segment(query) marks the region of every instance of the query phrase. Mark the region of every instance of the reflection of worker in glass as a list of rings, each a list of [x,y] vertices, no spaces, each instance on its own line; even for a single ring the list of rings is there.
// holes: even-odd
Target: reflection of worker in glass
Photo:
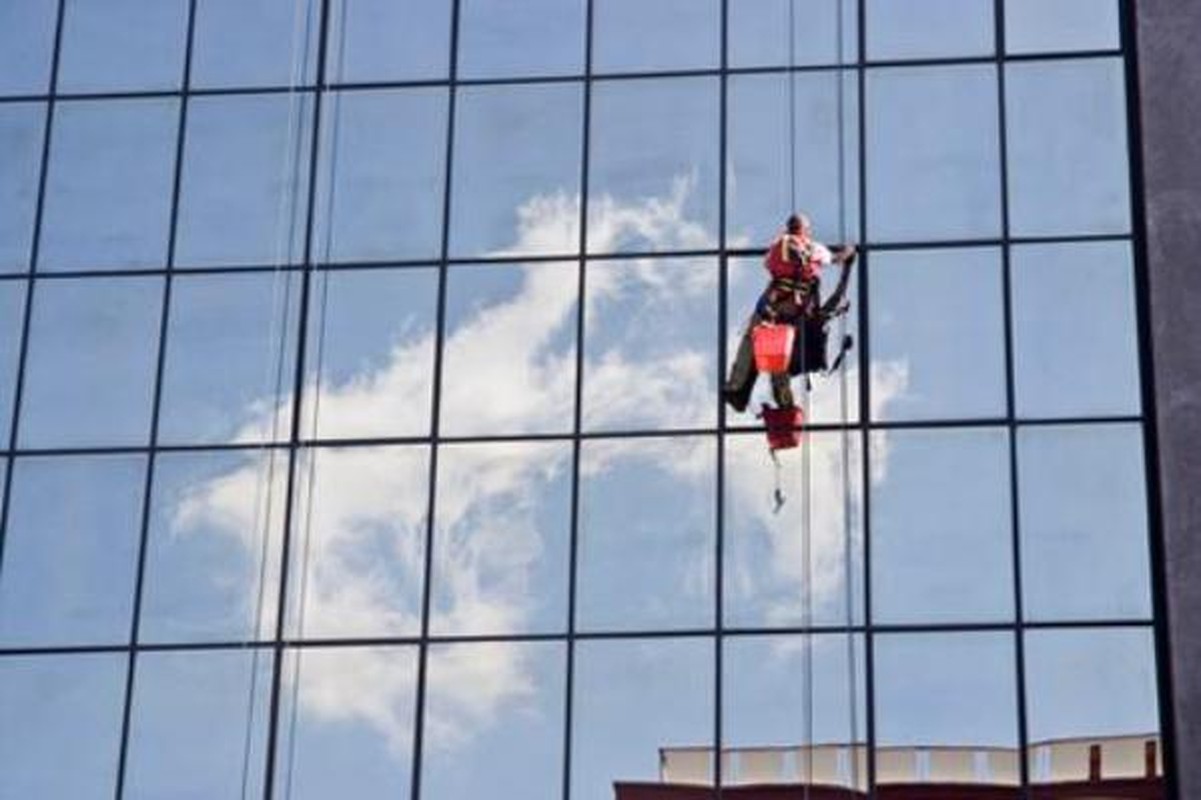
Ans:
[[[757,323],[765,321],[791,324],[797,327],[796,343],[789,372],[771,375],[774,400],[781,409],[794,406],[790,376],[826,369],[826,324],[828,320],[846,311],[845,293],[856,252],[854,246],[837,246],[833,250],[813,239],[810,221],[804,214],[793,214],[787,220],[786,229],[773,240],[765,257],[765,265],[771,276],[770,283],[760,298],[744,332],[723,391],[724,399],[738,412],[745,410],[758,374],[753,358],[752,329]],[[832,262],[842,264],[842,273],[837,287],[824,304],[820,299],[820,270]]]

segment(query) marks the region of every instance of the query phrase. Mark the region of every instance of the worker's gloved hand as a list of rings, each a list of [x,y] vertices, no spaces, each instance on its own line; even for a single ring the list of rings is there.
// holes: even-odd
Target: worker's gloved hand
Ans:
[[[857,257],[857,249],[853,246],[846,246],[841,253],[843,263],[850,267],[854,263]]]

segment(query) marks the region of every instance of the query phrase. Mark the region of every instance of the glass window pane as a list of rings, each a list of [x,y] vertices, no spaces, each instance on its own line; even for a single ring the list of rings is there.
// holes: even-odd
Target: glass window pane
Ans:
[[[141,100],[69,102],[56,107],[47,182],[42,242],[39,269],[158,268],[164,266],[169,230],[178,112],[177,100]]]
[[[1117,49],[1120,45],[1119,9],[1117,0],[1007,0],[1004,8],[1006,48],[1009,53],[1056,52],[1082,50]]]
[[[736,68],[743,67],[783,66],[794,63],[800,66],[839,63],[838,31],[840,10],[842,15],[843,42],[841,64],[855,63],[858,54],[857,0],[739,0],[728,4],[728,41],[729,65]],[[792,9],[793,37],[791,59],[789,33],[790,5]]]
[[[1015,402],[1019,417],[1137,415],[1142,405],[1131,246],[1128,242],[1096,242],[1013,247],[1011,259],[1012,278]]]
[[[792,154],[788,153],[789,113],[788,97],[789,79],[782,75],[736,75],[729,78],[728,165],[727,207],[730,245],[737,247],[765,247],[783,226],[792,198],[792,162],[795,158],[797,202],[813,222],[816,238],[832,243],[854,237],[859,228],[859,193],[857,81],[853,73],[839,74],[821,72],[797,74],[793,80],[798,124]],[[839,187],[839,138],[843,145],[843,185]],[[839,109],[840,79],[844,103]]]
[[[109,278],[39,281],[34,296],[18,439],[23,447],[142,445],[148,440],[163,290],[161,278]]]
[[[24,457],[13,461],[3,575],[0,584],[0,639],[9,646],[35,646],[122,643],[129,639],[145,473],[144,456]]]
[[[1025,428],[1019,432],[1019,478],[1024,608],[1027,617],[1036,620],[1151,618],[1151,604],[1144,460],[1141,435],[1137,424]]]
[[[264,452],[214,452],[162,453],[156,459],[145,562],[139,632],[140,640],[156,642],[236,641],[271,638],[275,633],[281,535],[287,480],[287,454],[283,450]]]
[[[872,239],[898,241],[990,237],[1000,234],[1000,185],[996,67],[989,65],[899,68],[870,70],[867,77],[868,219]]]
[[[124,790],[122,797],[151,799],[173,797],[235,798],[262,794],[267,721],[271,690],[272,654],[267,649],[254,651],[152,652],[139,654],[135,675]]]
[[[178,89],[182,78],[188,11],[187,0],[77,0],[66,3],[57,87],[61,91],[101,91]]]
[[[445,168],[447,93],[442,87],[380,91],[334,92],[326,106],[318,175],[313,246],[318,261],[354,261],[434,258],[440,256]]]
[[[436,268],[317,271],[312,275],[306,368],[307,376],[300,433],[304,438],[347,439],[393,436],[423,436],[429,433],[438,279]]]
[[[446,334],[443,346],[444,369],[440,408],[440,431],[446,435],[483,435],[570,432],[574,420],[578,278],[578,265],[569,263],[500,264],[453,266],[447,275]]]
[[[291,0],[197,0],[192,73],[192,83],[199,88],[262,86],[283,86],[313,82],[318,49],[316,41],[320,24],[321,4]]]
[[[458,52],[459,60],[458,70],[460,78],[517,77],[577,74],[584,70],[585,13],[586,0],[523,0],[519,3],[498,3],[493,0],[460,0]]]
[[[583,395],[583,427],[588,430],[681,429],[715,425],[717,398],[717,361],[718,273],[715,259],[647,259],[635,261],[618,260],[589,263],[586,278],[586,320]]]
[[[722,784],[726,786],[760,787],[765,786],[787,787],[799,793],[802,785],[867,789],[866,741],[865,658],[862,636],[830,635],[810,636],[738,636],[724,639],[723,680],[723,747]]]
[[[723,608],[727,627],[790,627],[804,625],[807,602],[811,623],[825,625],[846,625],[862,623],[863,585],[861,457],[861,436],[856,432],[846,437],[834,432],[807,432],[800,448],[781,454],[781,489],[787,501],[777,514],[774,510],[774,466],[762,434],[730,436],[726,441]],[[808,530],[811,562],[808,571],[804,558],[804,535]],[[809,485],[803,480],[806,450],[809,461]]]
[[[565,650],[560,642],[494,642],[432,646],[429,653],[421,796],[433,800],[498,797],[549,800],[562,797],[564,686]]]
[[[593,253],[708,248],[716,246],[718,209],[718,128],[720,121],[716,78],[687,78],[603,81],[593,86],[589,169],[591,173],[588,206],[588,250]]]
[[[466,87],[458,93],[452,210],[451,251],[456,256],[477,256],[502,253],[510,255],[576,253],[579,249],[579,196],[582,120],[581,88],[577,83],[494,87]]]
[[[160,440],[171,443],[215,443],[287,439],[290,434],[298,300],[300,277],[290,272],[177,277],[173,286],[167,337],[159,425]]]
[[[329,18],[327,68],[335,82],[345,83],[443,79],[447,76],[451,20],[451,2],[446,0],[357,0],[353,2],[331,4]]]
[[[430,631],[435,634],[476,635],[564,631],[567,620],[567,598],[571,511],[571,446],[561,442],[451,446],[440,449],[436,522],[434,542]]]
[[[426,446],[306,449],[297,461],[295,523],[292,534],[288,618],[290,635],[303,639],[364,638],[416,636],[420,633],[425,566],[429,472],[429,452]]]
[[[1013,553],[1008,436],[1003,428],[878,431],[872,435],[872,589],[873,619],[882,623],[940,623],[1003,621],[1014,618]]]
[[[183,266],[196,266],[293,263],[302,260],[312,114],[309,96],[279,94],[201,97],[190,99],[178,224],[176,262]]]
[[[973,763],[983,759],[992,775],[998,777],[997,768],[1011,761],[1016,782],[1017,730],[1014,642],[1012,633],[971,632],[946,634],[877,634],[874,653],[875,701],[877,747],[875,753],[877,785],[936,782],[938,773],[932,769],[933,751],[969,752]]]
[[[0,728],[0,796],[15,798],[68,798],[83,800],[109,800],[115,793],[128,655],[104,653],[0,658],[0,717],[8,722]]]
[[[5,153],[5,168],[0,173],[0,273],[24,271],[28,268],[32,241],[42,152],[46,105],[42,103],[7,103],[0,106],[0,151]]]
[[[27,288],[27,281],[0,281],[0,444],[6,449],[9,443],[23,323]]]
[[[712,626],[714,614],[715,505],[712,498],[715,478],[715,442],[707,437],[681,437],[672,439],[595,440],[582,442],[580,458],[580,498],[577,564],[576,611],[580,630],[682,629]]]
[[[10,0],[0,5],[0,93],[7,94],[43,93],[47,91],[51,67],[58,5],[57,0]]]
[[[841,367],[838,375],[814,374],[807,390],[803,378],[793,378],[791,383],[795,397],[801,398],[807,422],[823,424],[857,422],[859,413],[859,392],[860,348],[852,347],[844,357],[845,371]],[[769,280],[762,257],[729,258],[727,276],[727,329],[725,338],[727,375],[738,351],[746,326],[751,322],[752,313]],[[763,404],[774,402],[768,376],[758,375],[746,411],[739,413],[726,405],[726,424],[762,428],[762,422],[758,417]],[[828,326],[827,357],[832,365],[845,335],[849,335],[856,341],[860,340],[860,316],[853,301],[849,312]],[[895,378],[873,388],[873,407],[883,408],[903,387]],[[840,277],[835,272],[827,271],[822,280],[822,296],[828,299]],[[858,296],[857,286],[859,267],[854,267],[846,295],[853,300]]]
[[[1012,64],[1006,66],[1007,143],[1011,233],[1028,237],[1129,232],[1130,214],[1126,109],[1122,61],[1115,58]]]
[[[1004,296],[1000,251],[995,248],[876,252],[871,257],[870,304],[870,351],[872,358],[872,393],[878,419],[988,418],[1006,415]]]
[[[866,11],[868,58],[873,61],[925,58],[945,58],[990,55],[995,51],[994,37],[995,31],[994,0],[868,0]]]
[[[1147,799],[1167,797],[1157,779],[1163,776],[1163,744],[1159,731],[1154,639],[1150,628],[1081,630],[1039,630],[1025,633],[1030,778],[1035,787],[1052,783],[1088,783],[1091,792],[1100,797],[1135,791]],[[1100,774],[1093,776],[1094,765]]]
[[[302,800],[337,797],[401,798],[410,796],[411,766],[417,661],[416,647],[348,648],[295,648],[285,654],[275,782],[285,797]]]
[[[656,782],[713,784],[712,749],[714,734],[714,656],[712,639],[680,639],[606,640],[582,641],[576,644],[573,713],[571,796],[575,800],[611,800],[627,784]],[[666,751],[694,748],[696,756],[678,758]]]
[[[714,68],[720,64],[722,7],[719,0],[596,0],[593,4],[593,70],[599,73]]]

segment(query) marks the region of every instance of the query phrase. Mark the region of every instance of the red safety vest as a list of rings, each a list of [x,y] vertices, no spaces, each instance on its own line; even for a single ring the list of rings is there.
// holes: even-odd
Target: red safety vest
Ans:
[[[820,262],[815,256],[815,250],[811,239],[796,234],[782,233],[772,242],[765,257],[765,265],[773,278],[795,280],[799,278],[803,280],[810,280],[817,277],[821,266]],[[791,257],[791,250],[799,251],[802,261],[801,266]]]

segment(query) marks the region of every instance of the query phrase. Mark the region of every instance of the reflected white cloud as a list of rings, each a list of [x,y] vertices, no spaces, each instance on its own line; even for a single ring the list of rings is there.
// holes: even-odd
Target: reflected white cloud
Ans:
[[[293,571],[293,589],[304,581],[306,636],[411,635],[419,629],[420,589],[424,568],[427,483],[424,448],[350,448],[322,451],[316,467],[320,486],[311,522],[312,567],[305,576]],[[570,467],[564,455],[548,458],[545,448],[500,446],[487,458],[444,458],[440,485],[438,529],[451,545],[437,550],[438,574],[451,577],[437,591],[434,614],[446,627],[496,632],[523,630],[537,609],[533,572],[548,535],[532,510],[534,487]],[[521,421],[572,404],[575,348],[562,345],[562,331],[575,328],[576,286],[552,270],[527,269],[515,294],[478,310],[446,337],[445,357],[459,361],[474,379],[443,385],[443,414],[473,414],[482,430],[519,430]],[[306,653],[301,666],[302,712],[328,721],[360,723],[380,734],[398,754],[406,753],[411,736],[413,674],[382,650],[349,649],[332,659]],[[426,720],[432,747],[459,747],[533,692],[532,673],[520,647],[492,644],[449,656],[427,687],[441,712]],[[589,411],[595,424],[631,416],[665,427],[682,414],[713,407],[717,398],[680,393],[711,365],[711,354],[685,350],[651,357],[633,354],[620,343],[590,356],[589,375],[598,398]],[[306,386],[307,393],[320,393],[320,415],[337,417],[339,432],[353,437],[357,419],[366,431],[372,415],[422,415],[431,386],[428,373],[411,365],[427,363],[431,333],[400,333],[382,365],[340,382]],[[686,218],[684,208],[696,181],[681,177],[667,196],[626,202],[610,197],[596,198],[589,224],[594,249],[609,251],[636,239],[663,250],[708,247],[703,225]],[[249,464],[196,488],[175,517],[179,525],[222,534],[256,547],[256,496],[265,473]],[[771,513],[769,462],[761,448],[731,450],[730,487],[770,541],[772,572],[792,582],[801,568],[799,536],[779,525]],[[521,207],[513,252],[572,251],[578,246],[579,198],[555,193],[533,198]],[[598,299],[634,292],[653,305],[712,290],[712,269],[682,282],[665,280],[652,261],[632,261],[630,269],[590,272],[589,289]],[[817,596],[841,591],[841,503],[818,506],[813,527]],[[837,451],[815,450],[812,493],[832,496],[842,491]],[[660,463],[671,479],[693,482],[711,473],[701,447],[696,458],[680,457],[676,447]],[[905,365],[882,367],[872,401],[880,407],[905,388]],[[594,450],[589,469],[603,470],[620,463],[624,443],[616,440]],[[248,408],[240,438],[251,438],[269,414],[260,403],[254,417]],[[529,391],[490,389],[517,383],[490,379],[500,371],[520,373]],[[738,581],[764,580],[743,570]],[[313,403],[303,423],[311,431]],[[477,533],[482,520],[487,522],[487,536]],[[293,550],[306,546],[297,533]]]

